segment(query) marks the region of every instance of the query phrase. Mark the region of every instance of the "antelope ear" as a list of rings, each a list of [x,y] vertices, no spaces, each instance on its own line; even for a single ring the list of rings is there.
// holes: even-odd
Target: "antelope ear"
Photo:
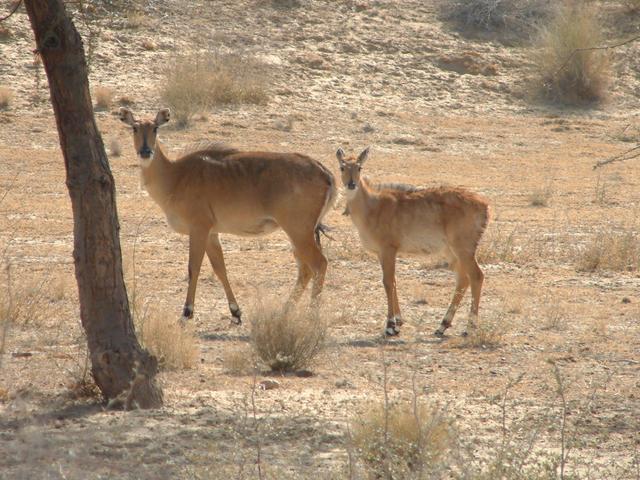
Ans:
[[[338,148],[338,149],[336,152],[336,157],[341,165],[343,165],[345,162],[344,157],[345,159],[345,153],[343,149],[342,148]]]
[[[170,118],[170,110],[167,108],[158,111],[155,121],[156,125],[159,126],[169,122]]]
[[[357,163],[360,165],[364,164],[367,159],[368,159],[370,151],[370,147],[367,147],[366,149],[362,151],[360,155],[358,156]]]
[[[119,110],[119,119],[124,123],[128,125],[133,126],[135,123],[134,115],[133,114],[129,109],[125,107],[121,107]]]

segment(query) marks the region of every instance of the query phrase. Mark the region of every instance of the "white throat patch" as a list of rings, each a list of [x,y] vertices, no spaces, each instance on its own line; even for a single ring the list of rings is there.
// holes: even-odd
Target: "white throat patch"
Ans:
[[[356,188],[352,190],[353,189],[346,188],[345,191],[345,196],[347,200],[348,201],[352,200],[356,195],[358,191],[358,187],[356,185]]]
[[[153,160],[153,154],[148,158],[143,158],[140,156],[138,156],[139,163],[142,168],[148,168],[151,164]]]

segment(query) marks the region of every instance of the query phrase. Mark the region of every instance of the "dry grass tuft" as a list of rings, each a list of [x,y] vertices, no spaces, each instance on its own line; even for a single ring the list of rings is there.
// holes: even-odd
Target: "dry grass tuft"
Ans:
[[[192,368],[196,363],[199,351],[196,339],[192,327],[181,325],[180,321],[159,310],[147,309],[141,314],[136,316],[136,327],[139,339],[143,346],[149,350],[158,360],[161,368],[170,370],[187,369]]]
[[[620,230],[613,230],[596,233],[588,242],[585,248],[580,250],[577,256],[576,267],[578,271],[587,272],[593,272],[601,270],[626,271],[637,271],[640,267],[640,233],[630,228]]]
[[[97,109],[106,110],[111,106],[113,100],[114,92],[111,88],[103,86],[98,86],[94,88],[95,105]]]
[[[45,294],[45,286],[48,279],[37,282],[12,283],[9,287],[4,286],[0,291],[0,318],[5,319],[8,323],[35,324],[39,324],[46,319],[51,312],[47,309]]]
[[[259,358],[270,368],[275,371],[294,371],[309,367],[324,349],[326,344],[327,330],[327,323],[320,318],[319,310],[299,305],[284,308],[278,305],[260,303],[251,316],[251,334],[253,347]]]
[[[250,346],[228,347],[223,353],[222,357],[223,367],[226,373],[233,375],[249,375],[256,371],[256,363],[257,359],[253,350]]]
[[[521,252],[521,248],[517,246],[515,240],[517,232],[517,228],[513,228],[510,232],[506,232],[495,222],[489,225],[480,242],[476,255],[477,259],[480,264],[489,264],[503,262],[515,263]]]
[[[497,321],[482,321],[477,325],[473,327],[469,326],[467,330],[467,334],[463,336],[452,338],[448,344],[454,348],[464,348],[490,350],[495,349],[502,345],[505,332],[504,319]]]
[[[422,478],[422,474],[433,470],[451,447],[454,438],[452,421],[439,410],[423,405],[405,403],[396,405],[392,405],[385,409],[385,405],[374,405],[367,408],[366,413],[351,421],[351,441],[356,454],[367,468],[372,478]]]
[[[162,99],[172,111],[178,126],[186,126],[195,115],[217,105],[240,104],[265,104],[268,98],[266,78],[255,60],[238,55],[213,55],[211,56],[191,56],[179,58],[168,72],[161,94]]]
[[[0,86],[0,109],[7,109],[9,106],[13,98],[13,92],[9,88],[2,86]]]
[[[548,27],[542,30],[540,40],[540,49],[536,56],[536,61],[541,79],[542,93],[548,100],[573,105],[583,105],[603,100],[610,82],[610,61],[609,52],[605,50],[577,50],[603,45],[603,34],[594,8],[579,2],[568,2],[558,10],[555,17]]]
[[[553,195],[553,189],[551,185],[547,183],[543,188],[539,188],[534,190],[530,193],[528,198],[530,206],[539,207],[547,207]]]
[[[127,12],[126,19],[126,26],[131,29],[135,29],[148,28],[152,22],[151,18],[144,13],[140,11],[135,10],[131,10]]]
[[[120,143],[117,138],[112,138],[109,143],[109,149],[112,157],[120,157],[122,153],[122,147]]]

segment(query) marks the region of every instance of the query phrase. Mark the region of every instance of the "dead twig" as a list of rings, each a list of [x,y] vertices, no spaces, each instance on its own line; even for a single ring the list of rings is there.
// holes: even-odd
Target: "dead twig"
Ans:
[[[608,159],[598,161],[593,167],[593,171],[605,165],[610,164],[616,162],[621,162],[639,157],[640,156],[640,152],[636,153],[631,156],[626,156],[635,151],[640,150],[640,144],[622,153]]]
[[[574,49],[571,53],[557,70],[554,75],[554,77],[568,65],[575,55],[582,52],[589,51],[608,50],[620,47],[626,45],[635,41],[640,40],[640,35],[636,36],[616,44],[600,46],[593,47],[589,47]]]
[[[18,0],[15,4],[11,11],[5,16],[0,18],[0,22],[3,22],[9,18],[18,10],[22,3],[22,0]]]

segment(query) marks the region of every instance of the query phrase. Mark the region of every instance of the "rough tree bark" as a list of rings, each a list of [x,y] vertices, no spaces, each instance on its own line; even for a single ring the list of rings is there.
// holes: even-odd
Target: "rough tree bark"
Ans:
[[[103,143],[95,122],[89,90],[86,63],[82,41],[61,0],[24,0],[25,6],[35,35],[37,47],[46,71],[66,170],[66,183],[71,199],[74,221],[74,263],[79,292],[81,321],[87,336],[93,376],[104,396],[113,404],[121,404],[126,408],[154,408],[162,405],[162,392],[155,379],[158,367],[156,359],[140,346],[136,338],[123,277],[118,218],[115,203],[115,187]]]

